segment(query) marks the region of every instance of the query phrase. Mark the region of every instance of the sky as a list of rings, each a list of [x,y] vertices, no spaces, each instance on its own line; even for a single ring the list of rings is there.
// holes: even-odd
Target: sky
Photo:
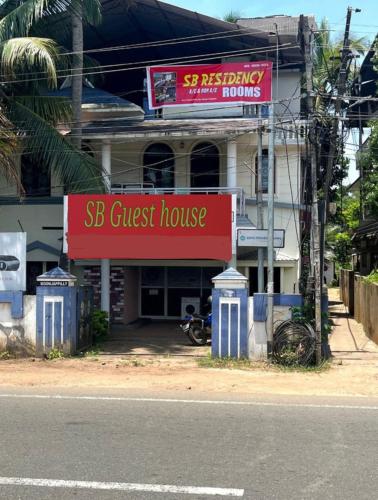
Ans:
[[[313,14],[318,23],[326,16],[335,37],[341,37],[344,31],[346,15],[348,6],[362,10],[358,13],[353,12],[351,22],[351,33],[355,38],[366,37],[369,42],[373,40],[378,31],[378,0],[332,0],[304,0],[300,1],[276,0],[267,0],[263,1],[249,0],[220,0],[163,0],[168,3],[213,17],[221,18],[232,10],[242,17],[261,17],[280,14],[290,15]],[[352,182],[359,176],[355,168],[355,148],[353,144],[358,144],[358,135],[353,131],[347,140],[349,144],[346,148],[346,154],[351,160],[348,178],[344,181],[347,185]]]
[[[273,0],[258,1],[254,0],[213,0],[163,0],[168,3],[214,17],[221,18],[231,10],[241,15],[241,17],[256,17],[273,15],[278,14],[293,15],[306,14],[314,14],[318,22],[324,17],[328,19],[334,32],[342,32],[345,25],[346,14],[348,6],[361,9],[361,13],[353,13],[351,26],[352,32],[359,36],[366,36],[371,39],[373,39],[378,30],[378,0],[353,0],[357,3],[354,3],[350,0],[307,0],[303,1]]]

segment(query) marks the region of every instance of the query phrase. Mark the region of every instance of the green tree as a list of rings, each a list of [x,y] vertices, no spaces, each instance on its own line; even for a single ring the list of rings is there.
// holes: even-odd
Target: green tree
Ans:
[[[344,268],[348,267],[350,263],[350,256],[352,248],[352,243],[351,239],[353,232],[359,225],[360,205],[359,197],[345,192],[345,188],[341,186],[337,192],[336,198],[337,200],[337,210],[335,215],[331,217],[327,228],[326,241],[327,248],[333,252],[337,266]]]
[[[66,26],[71,14],[77,11],[78,5],[83,6],[83,17],[88,22],[98,22],[100,4],[99,0],[4,0],[0,7],[0,147],[4,142],[4,138],[8,137],[7,147],[0,156],[0,167],[7,178],[15,179],[19,182],[17,170],[11,160],[11,154],[19,144],[36,162],[44,163],[57,176],[68,191],[103,190],[101,171],[93,158],[75,147],[72,142],[57,131],[56,125],[71,120],[73,107],[64,99],[46,96],[46,91],[57,87],[59,71],[63,70],[67,75],[70,67],[70,60],[54,40],[40,35],[47,32],[53,21],[58,18],[62,20],[57,30],[71,30]]]
[[[315,111],[318,123],[318,135],[320,167],[319,176],[319,189],[321,197],[325,197],[326,193],[321,193],[327,168],[331,143],[336,140],[336,153],[332,170],[332,177],[328,194],[329,201],[335,201],[337,187],[346,176],[348,167],[343,156],[343,145],[345,138],[344,129],[340,128],[337,138],[333,137],[332,128],[334,117],[334,100],[337,96],[337,82],[339,77],[341,60],[340,56],[343,45],[343,39],[341,35],[333,38],[328,21],[324,18],[321,22],[315,38],[314,51],[314,71],[313,84],[315,95]],[[350,93],[358,71],[357,59],[352,56],[362,56],[368,48],[368,41],[363,37],[358,39],[350,35],[349,42],[350,55],[347,67],[346,94]]]
[[[370,217],[378,218],[378,120],[372,120],[369,125],[371,131],[368,142],[367,151],[360,153],[360,168],[363,169],[363,179],[362,192],[365,214]]]

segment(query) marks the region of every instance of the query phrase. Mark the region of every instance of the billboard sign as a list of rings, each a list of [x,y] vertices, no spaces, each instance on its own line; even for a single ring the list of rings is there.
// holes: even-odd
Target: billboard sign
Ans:
[[[232,208],[231,195],[112,195],[68,195],[65,200],[67,219],[65,226],[68,254],[71,259],[212,259],[227,261],[231,258],[231,246]]]
[[[0,291],[26,291],[26,233],[22,232],[2,232],[0,235]]]
[[[268,247],[268,229],[238,229],[238,246],[253,247]],[[274,231],[274,248],[284,248],[285,244],[285,230],[278,229]]]
[[[224,104],[228,103],[251,104],[266,103],[272,101],[272,62],[268,61],[255,62],[231,63],[204,65],[169,66],[156,66],[147,68],[147,85],[150,109],[156,109],[168,106],[188,106],[220,103]]]

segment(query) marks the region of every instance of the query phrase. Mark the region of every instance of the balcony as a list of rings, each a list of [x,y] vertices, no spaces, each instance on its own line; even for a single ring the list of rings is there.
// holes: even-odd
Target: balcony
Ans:
[[[236,195],[237,203],[237,216],[245,216],[245,194],[243,189],[238,187],[234,188],[226,187],[203,187],[195,188],[191,187],[157,188],[152,185],[154,184],[146,183],[118,183],[116,184],[112,184],[111,189],[111,194],[124,195],[132,194],[151,195],[167,195],[171,194],[182,195],[194,194],[209,195],[232,194]]]
[[[276,139],[274,143],[284,145],[304,145],[305,143],[308,131],[308,120],[295,120],[294,122],[290,121],[290,122],[283,121],[282,123],[277,123],[276,128]]]

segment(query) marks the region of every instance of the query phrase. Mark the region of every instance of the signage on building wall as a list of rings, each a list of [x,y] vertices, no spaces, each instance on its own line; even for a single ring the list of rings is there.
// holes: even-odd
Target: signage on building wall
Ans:
[[[268,229],[238,229],[238,246],[255,247],[268,247]],[[285,230],[274,230],[274,248],[284,248],[285,244]]]
[[[272,101],[272,63],[267,61],[259,62],[229,63],[206,65],[171,66],[157,66],[147,68],[147,85],[150,109],[156,109],[167,106],[200,105],[212,103],[238,103],[243,104],[264,103]]]
[[[227,261],[231,259],[232,237],[231,239],[232,214],[231,195],[68,195],[65,199],[67,221],[65,225],[69,257],[73,259],[213,259]]]
[[[0,234],[0,291],[26,291],[26,233],[16,232],[4,232]]]

